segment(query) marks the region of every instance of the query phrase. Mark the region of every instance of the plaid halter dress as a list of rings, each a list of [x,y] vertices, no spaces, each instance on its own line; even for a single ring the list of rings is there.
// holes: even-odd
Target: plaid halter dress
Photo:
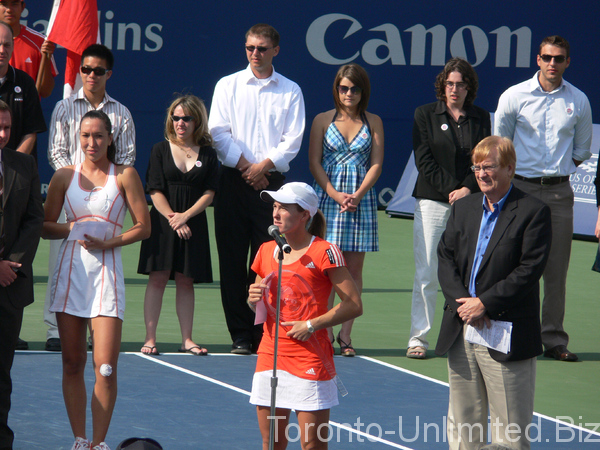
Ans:
[[[363,181],[370,166],[372,139],[370,127],[365,115],[361,115],[363,125],[355,137],[348,143],[339,131],[335,123],[337,111],[324,136],[322,165],[329,179],[337,191],[348,193],[353,193],[358,189]],[[315,190],[320,200],[319,207],[326,218],[327,228],[326,240],[331,243],[335,243],[343,251],[369,252],[379,250],[378,235],[376,194],[374,188],[370,189],[360,202],[356,211],[340,213],[340,205],[330,197],[315,183]]]

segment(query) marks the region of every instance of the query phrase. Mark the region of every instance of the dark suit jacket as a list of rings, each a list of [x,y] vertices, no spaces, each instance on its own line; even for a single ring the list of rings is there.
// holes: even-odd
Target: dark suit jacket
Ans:
[[[497,361],[512,361],[528,359],[540,355],[542,350],[540,319],[539,281],[547,261],[551,242],[551,220],[549,207],[537,198],[528,195],[513,186],[500,213],[476,277],[476,293],[486,308],[486,313],[491,319],[513,322],[511,352],[504,354],[490,349],[490,356]],[[438,246],[438,274],[445,301],[441,328],[435,351],[439,355],[445,354],[459,336],[464,323],[457,314],[457,298],[470,297],[468,286],[483,212],[482,206],[483,194],[477,193],[458,200],[452,207],[447,226]]]
[[[32,265],[41,235],[44,214],[40,189],[40,182],[37,168],[33,157],[6,148],[1,150],[1,156],[4,172],[4,192],[2,196],[3,210],[4,241],[5,245],[3,259],[21,263],[21,267],[17,272],[17,279],[6,288],[0,288],[3,292],[2,299],[8,298],[14,307],[24,307],[33,302],[33,280]]]
[[[446,202],[451,191],[464,186],[475,192],[479,190],[474,174],[469,171],[465,173],[461,171],[457,164],[456,148],[451,125],[443,107],[443,102],[440,101],[418,107],[415,111],[413,130],[413,146],[416,166],[419,172],[413,193],[414,197]],[[491,134],[490,114],[476,105],[466,110],[469,123],[472,148],[480,141]],[[464,163],[470,167],[470,159]]]

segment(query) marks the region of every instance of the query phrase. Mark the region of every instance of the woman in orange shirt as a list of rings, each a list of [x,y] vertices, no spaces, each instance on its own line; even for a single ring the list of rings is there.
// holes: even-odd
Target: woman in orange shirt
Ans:
[[[281,317],[279,333],[277,368],[276,415],[286,418],[277,421],[275,449],[285,449],[287,445],[286,430],[292,408],[296,411],[300,428],[302,446],[318,449],[327,449],[327,431],[318,425],[329,423],[329,408],[338,404],[333,361],[333,349],[328,338],[327,328],[357,317],[362,314],[362,304],[358,290],[347,268],[342,254],[338,247],[323,240],[326,220],[318,209],[318,196],[308,184],[294,182],[285,185],[277,191],[262,191],[261,198],[266,201],[273,201],[273,220],[293,250],[284,255],[281,288]],[[274,240],[261,245],[251,268],[257,273],[256,282],[250,286],[248,302],[254,311],[261,300],[268,311],[263,336],[259,349],[250,402],[256,405],[259,424],[263,441],[263,449],[269,448],[271,381],[274,355],[275,315],[279,250]],[[328,311],[328,300],[332,287],[341,299],[340,303]]]

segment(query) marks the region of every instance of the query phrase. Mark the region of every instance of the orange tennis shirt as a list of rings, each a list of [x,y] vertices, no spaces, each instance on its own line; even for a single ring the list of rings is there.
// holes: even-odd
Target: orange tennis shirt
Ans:
[[[320,316],[328,311],[328,300],[332,286],[326,270],[345,266],[345,261],[339,247],[320,238],[315,237],[304,255],[295,262],[282,266],[281,295],[281,310],[280,321],[303,321]],[[284,370],[301,378],[315,380],[329,380],[335,375],[333,360],[333,347],[329,341],[326,329],[317,330],[309,340],[304,342],[291,338],[286,335],[290,328],[279,325],[279,335],[277,369]],[[277,289],[278,263],[277,255],[279,251],[274,240],[261,245],[251,268],[271,287],[268,292],[267,319],[263,326],[264,334],[258,351],[257,372],[273,369],[273,362],[275,331],[275,313]]]

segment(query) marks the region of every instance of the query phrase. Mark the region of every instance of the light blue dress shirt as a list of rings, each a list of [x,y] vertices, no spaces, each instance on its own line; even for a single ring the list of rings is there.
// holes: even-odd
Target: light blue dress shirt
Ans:
[[[576,167],[572,160],[584,161],[591,157],[592,125],[592,115],[589,100],[584,93],[563,79],[559,87],[551,92],[544,91],[538,81],[539,70],[533,78],[509,88],[501,95],[494,118],[494,134],[510,138],[514,143],[517,156],[516,174],[528,178],[566,176],[576,172]]]
[[[481,221],[475,255],[471,273],[469,285],[469,294],[473,297],[477,297],[476,280],[480,265],[487,248],[498,218],[500,212],[504,205],[508,195],[512,189],[512,183],[509,189],[505,196],[501,198],[498,202],[493,204],[494,211],[489,210],[485,194],[483,198],[483,213]]]

